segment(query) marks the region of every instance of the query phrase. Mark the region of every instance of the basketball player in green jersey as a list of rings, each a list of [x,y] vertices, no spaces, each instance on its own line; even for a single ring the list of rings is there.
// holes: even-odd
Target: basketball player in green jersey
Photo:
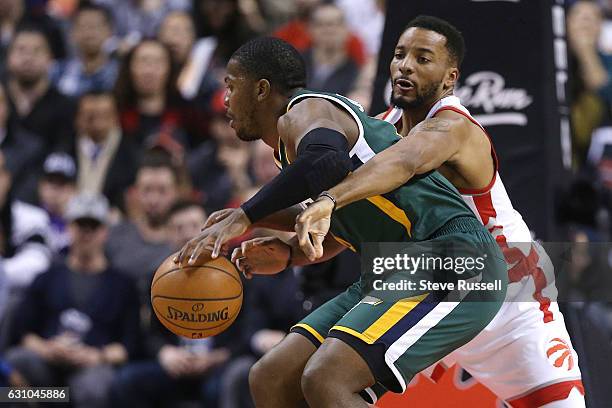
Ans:
[[[449,182],[433,170],[387,194],[359,201],[336,211],[332,221],[332,236],[324,238],[325,256],[337,254],[344,246],[359,251],[364,242],[426,243],[438,257],[450,256],[455,244],[473,248],[484,262],[484,268],[469,277],[484,283],[499,282],[504,289],[487,291],[469,290],[459,293],[450,287],[416,290],[398,290],[391,294],[377,292],[377,298],[369,286],[373,273],[366,271],[359,282],[296,325],[285,339],[253,368],[250,378],[252,392],[257,407],[295,407],[304,398],[311,407],[367,407],[359,392],[379,383],[393,392],[403,392],[414,375],[475,337],[495,316],[505,296],[506,266],[498,246]],[[277,159],[284,171],[239,208],[228,210],[213,218],[214,222],[182,249],[176,260],[180,263],[196,259],[201,251],[213,245],[213,257],[218,256],[221,245],[244,232],[253,225],[265,225],[271,215],[311,197],[316,197],[341,181],[347,174],[399,140],[392,124],[367,117],[360,105],[339,95],[311,92],[304,89],[305,72],[302,60],[295,49],[278,39],[262,38],[243,45],[228,63],[226,104],[231,123],[239,138],[246,141],[261,139],[276,150]],[[436,270],[435,283],[456,282],[458,270]],[[399,270],[385,278],[395,284],[419,270]],[[458,71],[450,67],[444,71],[444,87],[452,87]],[[290,264],[307,263],[304,254],[296,250]]]

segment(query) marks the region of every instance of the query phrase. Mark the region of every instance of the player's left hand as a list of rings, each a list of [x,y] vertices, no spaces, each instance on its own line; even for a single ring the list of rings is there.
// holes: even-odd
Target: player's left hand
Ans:
[[[185,244],[175,259],[175,263],[182,264],[186,260],[192,265],[206,248],[212,246],[212,250],[211,257],[214,259],[218,257],[224,244],[230,240],[243,234],[249,227],[251,223],[241,207],[236,209],[226,210],[222,219],[206,228],[198,235]]]
[[[232,254],[231,260],[247,279],[251,279],[253,275],[258,274],[269,275],[279,273],[286,269],[291,254],[289,245],[276,237],[259,237],[241,243],[240,247],[235,249]]]
[[[331,217],[334,207],[334,203],[329,199],[325,197],[321,197],[309,206],[296,218],[295,231],[296,231],[300,247],[311,262],[322,257],[324,252],[323,246],[323,242],[329,230],[331,222]]]

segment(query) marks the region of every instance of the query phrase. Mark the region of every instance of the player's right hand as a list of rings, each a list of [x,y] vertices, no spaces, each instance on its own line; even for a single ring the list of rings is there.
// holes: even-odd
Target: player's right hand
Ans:
[[[241,246],[235,249],[232,255],[231,260],[247,279],[252,278],[252,275],[257,274],[269,275],[282,272],[286,267],[289,261],[290,251],[289,245],[278,238],[274,237],[261,237],[242,242]]]
[[[225,208],[227,209],[222,209],[214,212],[208,217],[204,225],[201,229],[202,231],[211,226],[221,221],[231,215],[234,210],[234,208]]]
[[[295,231],[296,231],[300,247],[309,260],[313,262],[322,257],[324,253],[323,242],[329,230],[331,223],[331,217],[334,207],[334,203],[329,199],[325,197],[321,197],[311,204],[296,218]]]

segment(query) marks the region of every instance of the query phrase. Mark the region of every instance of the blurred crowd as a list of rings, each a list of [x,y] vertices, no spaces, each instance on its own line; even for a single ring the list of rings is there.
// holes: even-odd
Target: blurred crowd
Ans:
[[[261,142],[240,143],[228,123],[223,102],[225,66],[232,53],[247,40],[263,34],[279,36],[302,51],[307,67],[309,89],[341,93],[359,101],[368,111],[384,22],[384,0],[336,0],[0,0],[0,293],[0,385],[70,386],[72,405],[79,407],[163,406],[252,407],[248,391],[248,370],[255,360],[280,341],[292,325],[359,277],[359,258],[348,252],[320,265],[288,269],[273,277],[255,278],[245,286],[245,303],[238,321],[218,337],[194,340],[181,339],[163,328],[150,309],[150,282],[157,266],[198,232],[212,211],[242,203],[277,174],[270,148]],[[558,221],[570,225],[570,238],[579,243],[609,241],[608,209],[612,200],[612,1],[577,0],[568,6],[567,21],[575,180],[562,201]],[[609,271],[609,259],[576,250],[570,262],[572,297],[581,301],[595,298],[602,282],[592,275]],[[255,231],[249,236],[270,235],[271,231]]]
[[[191,340],[179,338],[161,326],[150,306],[150,283],[157,266],[198,232],[212,211],[242,203],[277,174],[270,148],[262,143],[239,143],[224,114],[225,66],[233,52],[246,41],[260,35],[274,35],[287,40],[304,54],[312,89],[343,93],[368,106],[384,20],[384,1],[364,0],[358,9],[348,0],[0,0],[0,317],[0,385],[70,386],[71,404],[78,407],[164,406],[251,407],[247,372],[256,359],[280,341],[294,323],[345,288],[359,276],[359,258],[348,253],[320,265],[289,269],[274,277],[252,279],[246,287],[242,314],[229,330],[214,338]],[[271,232],[253,231],[252,236]]]

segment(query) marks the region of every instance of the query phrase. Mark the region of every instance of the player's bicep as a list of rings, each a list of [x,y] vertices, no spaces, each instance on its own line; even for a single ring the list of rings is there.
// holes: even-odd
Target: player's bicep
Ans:
[[[412,129],[409,135],[401,141],[396,144],[398,145],[403,144],[402,148],[407,156],[410,165],[414,167],[415,174],[422,174],[436,169],[446,162],[453,161],[459,153],[462,145],[465,141],[468,133],[468,129],[464,120],[455,118],[437,117],[425,120]]]

